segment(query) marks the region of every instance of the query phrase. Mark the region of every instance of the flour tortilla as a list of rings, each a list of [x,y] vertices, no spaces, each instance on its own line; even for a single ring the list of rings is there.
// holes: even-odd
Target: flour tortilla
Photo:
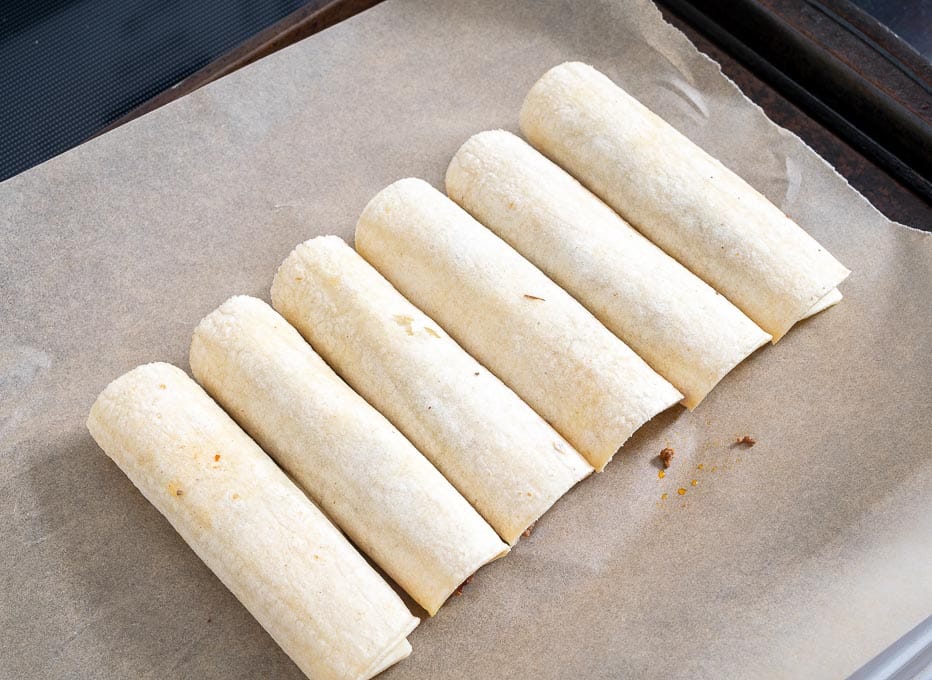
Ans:
[[[497,378],[462,349],[440,327],[407,300],[338,236],[321,236],[299,245],[280,266],[272,287],[273,307],[300,331],[316,351],[365,399],[385,415],[444,475],[510,545],[516,543],[523,532],[577,482],[592,473],[592,467],[559,434]]]
[[[86,423],[94,439],[309,678],[317,679],[366,679],[411,653],[405,638],[418,623],[397,595],[329,521],[246,434],[183,371],[166,363],[142,365],[112,382],[97,398]]]
[[[452,159],[446,174],[447,194],[577,299],[684,395],[684,405],[693,409],[727,372],[771,338],[731,303],[641,235],[577,181],[514,134],[499,130],[479,133],[467,141]]]
[[[734,303],[776,341],[851,273],[818,243],[752,187],[592,67],[579,63],[565,63],[550,70],[534,85],[525,99],[520,116],[521,131],[535,147],[566,169],[651,240]]]
[[[831,291],[818,301],[803,317],[803,319],[811,317],[840,302],[844,298],[840,291],[836,288]]]
[[[520,396],[570,442],[598,470],[602,470],[624,441],[647,420],[682,399],[682,395],[553,281],[439,191],[420,179],[403,179],[385,188],[369,202],[356,226],[355,248],[410,300],[439,323],[462,346]]]
[[[195,377],[240,424],[289,473],[352,540],[432,616],[453,591],[482,565],[507,553],[508,548],[454,487],[383,416],[343,382],[279,314],[261,300],[239,295],[229,300],[199,323],[191,343],[190,360]]]

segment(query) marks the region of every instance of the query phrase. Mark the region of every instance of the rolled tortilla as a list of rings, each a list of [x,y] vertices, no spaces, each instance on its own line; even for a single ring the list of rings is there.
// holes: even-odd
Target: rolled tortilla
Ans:
[[[818,243],[752,187],[592,67],[579,63],[566,63],[549,70],[531,89],[522,106],[519,125],[529,141],[609,204],[642,233],[725,296],[777,340],[850,273]]]
[[[291,475],[349,537],[432,616],[453,591],[481,566],[507,553],[509,549],[451,484],[377,411],[343,382],[279,314],[259,299],[238,295],[229,300],[199,323],[191,343],[190,360],[195,377],[265,450]]]
[[[505,385],[468,354],[434,322],[413,305],[338,236],[324,236],[305,242],[293,251],[278,270],[272,288],[273,306],[295,327],[348,384],[390,420],[428,458],[509,544],[515,544],[524,530],[537,519],[574,484],[591,473],[593,468],[552,428]]]
[[[446,174],[447,194],[587,307],[595,316],[683,394],[685,407],[694,408],[733,367],[771,338],[727,300],[645,238],[572,177],[513,134],[499,130],[480,133],[468,140],[452,159]]]
[[[805,319],[815,315],[836,304],[842,300],[843,296],[837,288],[831,291],[822,298],[811,308],[807,312],[802,318]]]
[[[458,343],[495,374],[561,433],[596,469],[601,471],[624,441],[643,423],[680,400],[683,396],[562,289],[507,244],[422,179],[405,179],[388,186],[369,202],[356,226],[355,248],[405,296],[442,325]]]
[[[366,679],[411,653],[405,638],[418,623],[394,591],[277,466],[186,373],[169,364],[157,363],[138,367],[112,382],[97,398],[86,423],[94,439],[309,678],[319,679]]]

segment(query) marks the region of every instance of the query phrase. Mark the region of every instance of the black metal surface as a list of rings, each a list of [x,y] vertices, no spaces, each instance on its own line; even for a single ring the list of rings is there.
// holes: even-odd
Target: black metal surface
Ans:
[[[662,0],[664,4],[734,55],[829,129],[833,130],[932,204],[932,126],[929,122],[928,102],[932,100],[932,69],[911,50],[916,59],[897,58],[897,45],[882,45],[846,18],[863,21],[861,13],[848,2],[807,0],[779,3],[784,11],[795,11],[794,24],[765,3],[749,0]],[[848,60],[839,49],[840,45],[855,56]]]
[[[932,0],[852,0],[852,2],[877,20],[913,48],[928,61],[932,61]]]
[[[87,140],[122,115],[162,91],[174,85],[260,31],[306,4],[307,0],[1,0],[0,5],[0,180],[5,179]]]

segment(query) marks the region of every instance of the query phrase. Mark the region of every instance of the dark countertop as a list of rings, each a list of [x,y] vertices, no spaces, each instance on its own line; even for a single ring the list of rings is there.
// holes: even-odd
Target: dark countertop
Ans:
[[[668,20],[687,35],[699,49],[720,63],[724,73],[738,84],[744,93],[762,108],[772,120],[796,134],[831,164],[856,188],[889,218],[932,232],[932,206],[882,167],[783,95],[778,90],[672,12],[664,0],[660,0],[661,9]],[[109,118],[93,129],[97,135],[158,107],[234,70],[377,4],[380,0],[310,0],[305,2],[280,3],[277,11],[282,12],[294,5],[301,7],[274,22],[275,12],[271,10],[261,17],[252,17],[244,26],[265,27],[201,66],[189,66],[187,72],[177,67],[174,73],[184,75],[180,82],[155,94],[140,98],[140,104],[109,112]],[[0,30],[4,29],[5,13],[0,9]],[[81,106],[81,102],[67,101],[63,105]],[[45,160],[39,156],[31,164]],[[56,4],[51,0],[46,0],[43,4]],[[45,157],[64,150],[65,146]],[[70,146],[83,140],[77,138]],[[12,143],[9,136],[4,144]]]

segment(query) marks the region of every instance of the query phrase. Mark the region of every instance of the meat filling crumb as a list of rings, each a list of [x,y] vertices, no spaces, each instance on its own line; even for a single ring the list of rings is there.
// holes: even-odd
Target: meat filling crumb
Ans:
[[[659,455],[659,457],[665,469],[670,468],[675,453],[674,448],[667,447],[662,449]]]
[[[749,435],[744,435],[736,439],[736,443],[741,445],[745,445],[749,447],[756,445],[756,439]]]
[[[472,582],[473,576],[471,575],[461,584],[457,588],[454,592],[454,596],[461,596],[466,585]]]

